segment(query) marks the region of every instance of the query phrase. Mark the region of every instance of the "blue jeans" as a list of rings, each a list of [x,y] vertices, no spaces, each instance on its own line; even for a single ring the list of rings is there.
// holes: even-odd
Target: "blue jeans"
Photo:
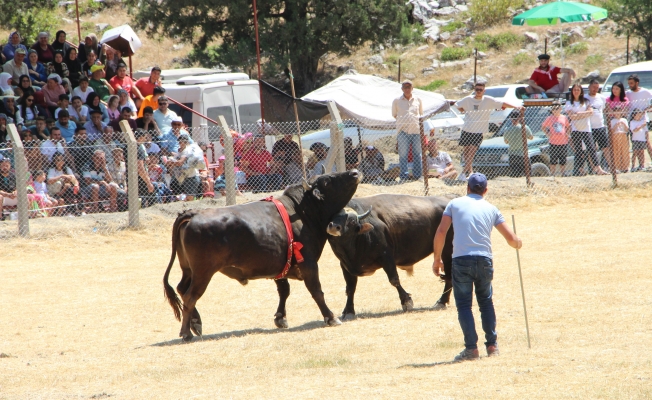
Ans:
[[[400,179],[403,180],[408,178],[408,156],[411,145],[412,147],[413,162],[412,165],[412,173],[414,178],[418,178],[422,176],[422,156],[421,139],[420,134],[408,134],[404,131],[400,131],[397,136],[400,173]]]
[[[493,266],[492,259],[482,256],[460,256],[452,259],[452,270],[453,292],[458,313],[458,317],[464,336],[465,345],[467,349],[477,349],[478,336],[476,332],[472,310],[473,294],[473,287],[475,284],[475,292],[481,315],[482,326],[485,333],[485,346],[496,345],[497,336],[496,327],[496,318],[492,298],[492,292]]]

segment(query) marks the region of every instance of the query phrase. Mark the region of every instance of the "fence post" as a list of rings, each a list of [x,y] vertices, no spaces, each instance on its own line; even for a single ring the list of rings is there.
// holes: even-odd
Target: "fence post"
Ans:
[[[428,164],[426,153],[427,143],[424,127],[424,120],[422,116],[419,119],[420,135],[422,151],[421,150],[422,158],[422,174],[424,185],[424,195],[428,197],[429,191],[429,182],[428,177],[429,173]]]
[[[223,132],[222,133],[224,140],[225,164],[224,169],[225,179],[226,205],[228,206],[236,204],[236,197],[234,163],[234,156],[233,139],[230,133],[230,129],[224,117],[221,114],[218,118]]]
[[[128,186],[127,190],[128,200],[128,227],[135,227],[139,225],[139,211],[140,207],[138,177],[138,162],[137,157],[138,145],[133,132],[127,120],[120,121],[119,123],[125,140],[127,144],[127,178]]]
[[[608,151],[610,155],[611,161],[609,166],[612,177],[612,183],[613,187],[618,186],[617,174],[615,165],[614,148],[614,140],[613,131],[611,125],[611,120],[608,114],[607,118],[607,122],[608,136],[610,145]]]
[[[526,179],[526,183],[528,188],[532,186],[531,179],[531,168],[530,164],[528,147],[527,142],[527,129],[525,121],[525,108],[520,108],[520,114],[521,128],[523,149],[524,165]]]
[[[20,236],[27,237],[30,235],[29,228],[29,218],[28,207],[27,190],[26,190],[29,172],[25,156],[23,144],[15,125],[9,123],[7,126],[12,142],[13,150],[16,181],[18,220],[18,232]]]
[[[331,172],[333,163],[337,164],[337,172],[346,172],[346,167],[344,149],[344,137],[342,129],[343,123],[335,102],[329,100],[328,105],[328,109],[332,119],[330,128],[331,136],[331,147],[326,160],[326,170],[329,174]]]

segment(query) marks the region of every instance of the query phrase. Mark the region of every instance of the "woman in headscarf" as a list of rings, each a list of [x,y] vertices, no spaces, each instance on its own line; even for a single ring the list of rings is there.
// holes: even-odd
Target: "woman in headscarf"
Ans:
[[[121,57],[121,53],[107,45],[105,45],[104,48],[105,53],[102,57],[102,63],[106,66],[105,71],[105,78],[108,82],[112,78],[117,75],[117,68],[119,64],[124,63],[124,61]]]
[[[78,58],[80,63],[84,64],[87,60],[89,52],[92,51],[97,55],[101,53],[101,47],[98,42],[97,36],[93,33],[89,33],[85,38],[83,43],[80,43],[79,47]]]
[[[66,32],[62,30],[60,30],[56,32],[56,33],[54,41],[52,42],[52,46],[56,52],[56,50],[61,50],[66,55],[71,47],[66,41]]]
[[[0,150],[4,148],[7,147],[4,143],[10,142],[10,137],[9,133],[7,129],[8,118],[5,113],[0,113]],[[1,151],[0,152],[0,154],[4,155]]]
[[[16,98],[13,96],[7,96],[3,98],[2,109],[0,109],[0,112],[4,114],[8,117],[11,118],[16,125],[22,125],[22,119],[19,114],[16,105]],[[11,123],[8,120],[7,123]]]
[[[30,49],[28,53],[28,59],[27,64],[29,72],[29,77],[31,80],[33,86],[40,87],[44,86],[46,84],[47,76],[46,68],[42,63],[38,62],[38,53],[34,50]]]
[[[38,57],[38,61],[44,64],[44,65],[53,62],[54,58],[54,50],[52,46],[48,43],[49,39],[49,33],[45,32],[39,32],[37,42],[30,48],[36,50]]]
[[[8,96],[9,95],[13,96],[14,95],[14,91],[12,87],[12,75],[8,73],[4,72],[3,72],[1,73],[0,74],[0,94],[4,96]]]
[[[61,84],[61,78],[56,74],[50,74],[47,79],[47,84],[41,90],[44,95],[44,99],[49,111],[52,116],[58,106],[59,95],[66,93]]]
[[[66,94],[70,99],[71,97],[72,85],[69,79],[70,78],[63,78],[62,81],[62,87],[63,87]]]
[[[20,43],[22,39],[18,31],[10,33],[8,43],[4,46],[2,52],[6,59],[6,61],[10,61],[14,58],[15,52],[18,48],[23,48],[27,53],[27,47]]]
[[[72,85],[71,90],[75,88],[79,85],[79,79],[81,76],[82,71],[82,67],[77,58],[78,52],[76,48],[72,47],[66,52],[65,62],[68,68],[69,74],[69,79]]]
[[[91,67],[96,64],[97,59],[97,55],[94,51],[90,51],[87,55],[87,59],[86,60],[81,66],[81,68],[84,74],[90,79],[92,76]]]
[[[126,90],[120,89],[117,93],[119,98],[119,102],[118,107],[121,112],[124,107],[128,107],[131,111],[131,117],[136,119],[137,113],[137,109],[133,101],[130,97]]]
[[[16,92],[20,91],[20,95],[22,96],[29,93],[34,94],[35,90],[33,86],[32,85],[30,78],[26,75],[22,75],[19,77],[19,81],[17,87],[17,88],[13,90]]]
[[[100,98],[96,93],[92,92],[87,96],[86,105],[89,110],[89,116],[93,110],[99,110],[102,114],[102,122],[109,125],[110,118],[106,107],[101,103]]]
[[[48,75],[53,73],[58,75],[61,79],[69,77],[69,71],[67,65],[63,61],[63,52],[60,50],[56,50],[54,56],[54,60],[48,64]]]
[[[18,107],[18,111],[25,127],[36,125],[36,118],[40,115],[35,103],[34,93],[27,93],[20,98]]]

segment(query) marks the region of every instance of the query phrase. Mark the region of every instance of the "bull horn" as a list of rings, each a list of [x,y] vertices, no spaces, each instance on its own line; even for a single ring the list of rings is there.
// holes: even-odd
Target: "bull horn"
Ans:
[[[311,189],[311,188],[310,184],[305,180],[307,179],[303,179],[302,182],[303,187],[305,191],[307,191]]]
[[[372,210],[372,206],[370,206],[369,210],[365,212],[362,214],[358,215],[358,220],[360,221],[369,216]]]
[[[325,175],[326,173],[326,168],[324,164],[323,163],[321,164],[322,170],[322,175]]]

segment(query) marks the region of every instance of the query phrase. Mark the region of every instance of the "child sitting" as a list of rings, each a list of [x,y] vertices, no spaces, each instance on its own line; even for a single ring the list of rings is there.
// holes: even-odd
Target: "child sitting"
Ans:
[[[41,196],[42,201],[46,208],[58,207],[59,205],[59,201],[49,195],[46,182],[46,173],[42,170],[37,170],[33,176],[34,180],[33,184],[35,192],[35,194]],[[58,215],[59,211],[59,208],[54,208],[51,215]]]

